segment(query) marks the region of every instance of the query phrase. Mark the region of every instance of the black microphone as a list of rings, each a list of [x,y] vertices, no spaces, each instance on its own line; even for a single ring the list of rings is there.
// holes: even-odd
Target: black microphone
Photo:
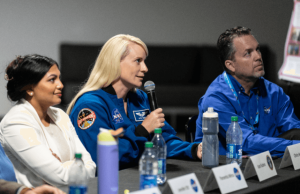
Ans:
[[[150,81],[147,81],[144,85],[144,89],[145,89],[147,94],[150,106],[151,111],[153,111],[158,108],[157,99],[156,100],[155,90],[155,86],[154,82]]]

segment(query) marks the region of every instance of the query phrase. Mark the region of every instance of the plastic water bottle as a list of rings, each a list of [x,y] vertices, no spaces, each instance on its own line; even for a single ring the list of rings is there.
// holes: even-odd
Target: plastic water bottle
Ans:
[[[157,187],[157,180],[158,164],[156,154],[153,148],[153,143],[151,142],[146,142],[145,145],[145,149],[141,157],[139,162],[140,180],[140,190],[146,189],[148,188]]]
[[[242,135],[242,131],[238,123],[238,117],[236,116],[232,116],[231,119],[231,123],[226,133],[226,142],[227,146],[226,157],[226,163],[229,164],[235,162],[239,165],[243,164],[242,163],[242,139],[243,141]]]
[[[157,128],[154,130],[154,134],[155,134],[152,140],[154,150],[155,150],[158,161],[158,169],[157,180],[157,184],[161,185],[164,184],[167,178],[166,175],[166,161],[167,151],[167,147],[164,140],[162,136],[162,130],[161,128]]]
[[[215,167],[219,165],[219,145],[218,134],[219,130],[218,113],[214,112],[213,108],[209,107],[207,112],[203,113],[202,122],[203,141],[202,142],[202,163],[203,167],[207,168],[211,168]]]
[[[71,166],[69,172],[69,194],[87,194],[87,185],[88,179],[86,170],[83,162],[81,158],[82,156],[82,154],[80,153],[76,153],[75,156],[76,160],[75,161]]]

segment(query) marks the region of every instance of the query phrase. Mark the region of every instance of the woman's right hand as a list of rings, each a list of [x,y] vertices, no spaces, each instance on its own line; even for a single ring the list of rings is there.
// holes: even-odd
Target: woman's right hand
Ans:
[[[161,108],[159,108],[153,111],[146,117],[142,123],[142,126],[150,133],[152,133],[153,132],[155,128],[160,128],[164,126],[165,125],[164,122],[165,120],[164,115]]]

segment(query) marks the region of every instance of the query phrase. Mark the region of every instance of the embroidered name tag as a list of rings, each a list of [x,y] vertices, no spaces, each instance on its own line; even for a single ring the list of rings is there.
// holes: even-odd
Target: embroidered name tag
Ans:
[[[116,107],[115,110],[114,108],[112,112],[112,116],[113,122],[116,124],[125,122],[124,121],[124,120],[119,111]]]
[[[138,122],[143,121],[149,113],[149,109],[145,109],[143,110],[139,110],[133,111],[134,117],[135,117],[135,121]]]

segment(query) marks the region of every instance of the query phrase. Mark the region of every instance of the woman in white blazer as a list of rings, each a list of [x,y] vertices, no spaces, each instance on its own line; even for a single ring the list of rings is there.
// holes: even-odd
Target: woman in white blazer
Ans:
[[[79,139],[67,114],[60,109],[51,107],[61,102],[61,93],[63,86],[60,80],[60,73],[57,62],[49,58],[38,55],[27,55],[22,57],[20,56],[11,62],[6,69],[5,79],[7,80],[7,95],[11,101],[17,102],[4,117],[0,125],[0,141],[7,155],[13,164],[18,182],[28,187],[35,187],[46,183],[63,189],[68,184],[70,167],[74,161],[74,153],[82,153],[82,159],[85,165],[89,177],[95,177],[96,164],[92,161],[90,154],[86,150]]]

